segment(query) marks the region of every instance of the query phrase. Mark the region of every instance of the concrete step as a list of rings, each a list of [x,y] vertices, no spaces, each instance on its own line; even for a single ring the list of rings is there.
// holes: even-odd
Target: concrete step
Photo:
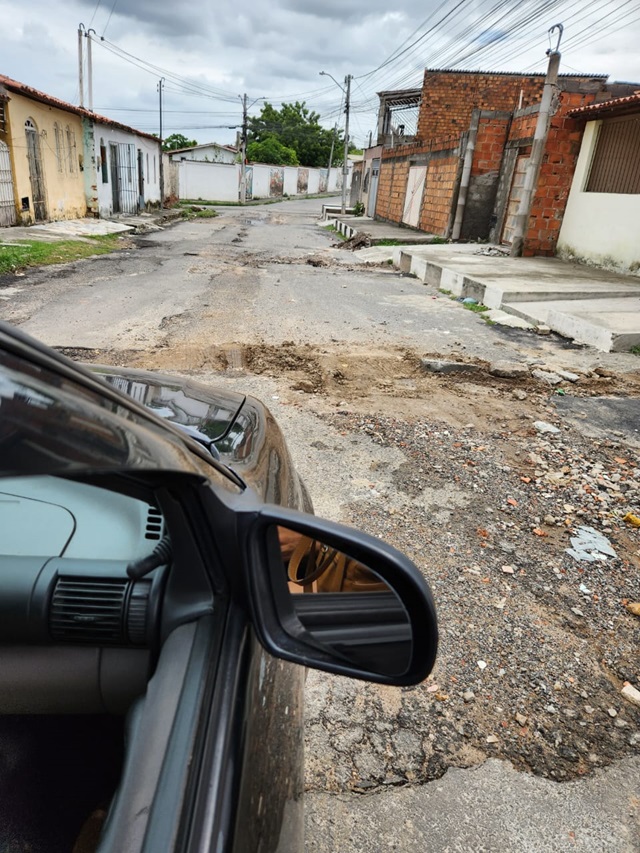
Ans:
[[[505,312],[534,326],[545,325],[564,336],[604,351],[625,351],[640,344],[640,278],[582,265],[568,263],[556,258],[510,258],[498,247],[458,244],[394,248],[393,263],[404,272],[413,274],[422,281],[461,298],[472,297],[492,310]]]
[[[574,300],[576,299],[506,303],[502,305],[502,310],[534,325],[544,324],[554,331],[563,336],[594,347],[605,352],[617,352],[628,351],[631,347],[640,346],[640,296],[621,297]]]

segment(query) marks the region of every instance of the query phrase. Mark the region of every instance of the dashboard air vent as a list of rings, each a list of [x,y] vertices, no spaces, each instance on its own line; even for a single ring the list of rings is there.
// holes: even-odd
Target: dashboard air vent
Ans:
[[[55,586],[51,604],[49,624],[51,635],[55,640],[103,643],[111,643],[124,641],[124,616],[127,588],[130,582],[126,579],[60,577]]]
[[[155,507],[149,506],[145,531],[145,539],[150,540],[159,540],[162,538],[163,518],[161,512]]]

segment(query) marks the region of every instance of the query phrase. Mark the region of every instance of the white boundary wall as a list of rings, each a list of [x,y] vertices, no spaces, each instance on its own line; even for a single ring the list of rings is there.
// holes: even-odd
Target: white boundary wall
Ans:
[[[208,201],[232,201],[236,203],[239,199],[241,168],[239,164],[225,164],[188,160],[181,160],[175,164],[178,168],[179,199],[200,199]],[[298,167],[278,167],[265,164],[253,164],[249,167],[252,172],[252,180],[249,185],[254,199],[264,199],[278,197],[284,194],[291,196],[298,196]],[[321,180],[326,181],[327,169],[299,167],[308,170],[307,195],[315,195],[321,191]],[[339,192],[342,184],[341,168],[332,168],[327,192]],[[285,174],[281,192],[276,192],[272,178],[272,170],[281,170]],[[347,185],[350,184],[352,165],[350,163]]]
[[[237,202],[239,197],[240,166],[235,164],[219,164],[202,161],[183,160],[178,162],[179,174],[179,199],[198,199],[216,201],[228,201]]]

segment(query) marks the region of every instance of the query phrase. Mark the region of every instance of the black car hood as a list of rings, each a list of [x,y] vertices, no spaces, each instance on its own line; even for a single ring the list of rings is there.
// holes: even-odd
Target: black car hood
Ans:
[[[233,425],[246,399],[244,395],[231,391],[213,387],[181,377],[135,369],[104,366],[85,365],[93,372],[101,376],[106,382],[148,408],[155,414],[179,426],[203,443],[217,442],[227,434]]]

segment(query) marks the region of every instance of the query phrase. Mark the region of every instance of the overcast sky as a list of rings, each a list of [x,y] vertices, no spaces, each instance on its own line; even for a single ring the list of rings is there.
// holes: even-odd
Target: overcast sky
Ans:
[[[351,135],[359,147],[375,129],[376,91],[419,85],[424,67],[452,67],[489,70],[532,71],[546,68],[547,29],[556,22],[564,23],[561,71],[609,74],[612,80],[640,81],[640,0],[530,0],[524,3],[505,0],[333,0],[256,0],[243,6],[230,0],[207,0],[187,5],[171,0],[27,0],[0,0],[1,35],[0,72],[72,103],[79,104],[77,34],[79,22],[96,31],[93,47],[94,108],[103,114],[148,132],[158,132],[158,78],[165,76],[165,136],[176,131],[199,141],[232,142],[241,119],[240,94],[247,92],[250,102],[263,96],[275,103],[302,99],[321,116],[327,126],[342,120],[340,88],[318,72],[325,70],[342,83],[346,74],[354,75]],[[259,112],[259,101],[249,112]],[[118,48],[131,56],[117,55]]]

